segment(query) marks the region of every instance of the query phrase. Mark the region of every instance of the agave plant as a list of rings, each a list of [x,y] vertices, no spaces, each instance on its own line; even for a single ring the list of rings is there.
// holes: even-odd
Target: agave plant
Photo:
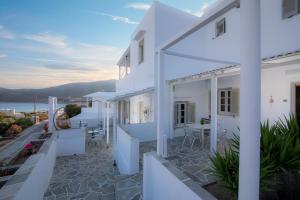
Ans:
[[[265,191],[275,189],[275,186],[280,184],[280,177],[283,174],[289,174],[298,173],[300,170],[300,130],[295,116],[291,114],[288,118],[280,119],[273,125],[270,125],[268,121],[261,125],[261,138],[260,155],[261,159],[260,168],[260,183],[261,191]],[[237,194],[238,188],[238,182],[239,150],[240,142],[238,134],[233,136],[231,147],[225,151],[223,155],[217,153],[211,156],[212,166],[211,170],[214,176],[216,176],[225,187],[226,188],[233,193]]]

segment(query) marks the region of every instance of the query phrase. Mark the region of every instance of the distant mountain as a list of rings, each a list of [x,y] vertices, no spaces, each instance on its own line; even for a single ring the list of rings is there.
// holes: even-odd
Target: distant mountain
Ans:
[[[48,96],[56,96],[60,102],[69,102],[77,99],[85,95],[92,93],[101,91],[106,92],[110,92],[115,91],[115,80],[104,80],[106,81],[87,82],[77,83],[73,83],[52,87],[40,89],[10,89],[0,88],[0,102],[33,102],[34,97],[36,97],[38,102],[48,102]]]

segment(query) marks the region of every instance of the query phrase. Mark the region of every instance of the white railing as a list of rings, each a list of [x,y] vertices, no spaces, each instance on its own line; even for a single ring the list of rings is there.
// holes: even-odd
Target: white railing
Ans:
[[[139,172],[139,141],[137,138],[133,137],[124,130],[121,127],[117,126],[117,135],[116,140],[117,138],[116,145],[116,160],[118,168],[121,174],[134,174]]]
[[[185,199],[192,200],[217,200],[211,194],[202,188],[196,183],[180,171],[166,160],[158,156],[155,152],[144,153],[143,187],[143,200],[179,200]]]

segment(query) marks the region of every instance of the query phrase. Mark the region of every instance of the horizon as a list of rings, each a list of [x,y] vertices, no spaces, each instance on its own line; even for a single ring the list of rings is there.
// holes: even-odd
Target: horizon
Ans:
[[[53,0],[37,1],[32,0],[28,1],[4,0],[0,2],[0,72],[1,87],[9,89],[38,89],[51,87],[76,82],[90,82],[113,79],[117,79],[117,75],[118,71],[116,65],[119,58],[127,47],[130,41],[130,37],[132,33],[149,8],[153,1],[149,0],[143,1],[129,1],[125,0],[115,1],[100,1],[96,0],[82,1],[77,1],[70,4],[66,1]],[[187,3],[179,0],[162,0],[160,2],[198,16],[202,15],[205,8],[216,0],[192,0]]]

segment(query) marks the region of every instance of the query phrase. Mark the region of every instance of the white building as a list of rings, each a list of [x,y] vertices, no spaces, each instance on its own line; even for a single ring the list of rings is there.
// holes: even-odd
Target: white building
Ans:
[[[181,127],[189,123],[199,123],[202,118],[211,118],[211,151],[217,150],[218,137],[223,133],[227,137],[231,137],[233,132],[239,134],[238,127],[245,128],[244,124],[255,124],[254,132],[260,124],[256,122],[268,120],[273,121],[290,113],[295,113],[299,118],[300,114],[300,8],[299,1],[295,0],[286,1],[282,0],[241,1],[231,0],[223,0],[216,3],[199,18],[156,2],[152,6],[133,34],[128,48],[118,63],[120,75],[120,79],[117,83],[117,95],[112,100],[115,104],[114,133],[115,157],[122,173],[135,173],[138,169],[137,159],[138,143],[142,141],[157,140],[157,154],[166,156],[167,139],[183,135]],[[253,145],[253,149],[246,148],[246,153],[255,165],[253,171],[257,173],[256,165],[259,158],[254,156],[259,146],[255,142],[259,135],[259,131],[253,137],[249,135],[249,144]],[[261,63],[260,76],[254,63],[260,52]],[[249,172],[249,176],[253,175],[253,179],[249,178],[249,188],[256,192],[250,183],[255,183],[257,176]],[[240,95],[241,81],[246,90],[242,90],[243,96],[241,100]],[[240,129],[243,131],[251,134],[251,130]],[[241,80],[240,71],[240,65],[243,70]],[[249,111],[248,120],[245,117]],[[250,83],[249,80],[258,80]],[[245,52],[250,52],[248,56]],[[253,65],[253,69],[248,67]]]
[[[106,125],[106,121],[107,117],[109,118],[108,122],[112,123],[111,119],[113,114],[110,103],[106,101],[114,96],[116,92],[95,92],[97,93],[93,93],[83,96],[87,99],[86,106],[81,108],[81,114],[77,115],[70,119],[71,125],[72,128],[76,128],[80,126],[80,125],[84,126],[85,125],[90,128],[97,128],[101,127],[102,129]]]

